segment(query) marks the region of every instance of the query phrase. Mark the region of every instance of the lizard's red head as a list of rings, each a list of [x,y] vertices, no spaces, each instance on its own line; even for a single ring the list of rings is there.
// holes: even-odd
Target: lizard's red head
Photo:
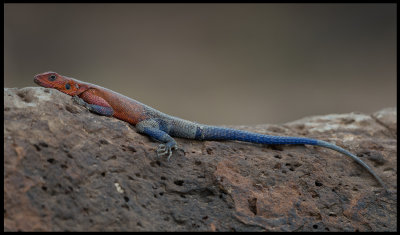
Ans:
[[[39,85],[48,88],[53,88],[71,96],[78,95],[84,90],[82,86],[78,82],[71,78],[66,77],[58,74],[54,72],[44,72],[46,73],[39,74],[34,77],[34,82]]]

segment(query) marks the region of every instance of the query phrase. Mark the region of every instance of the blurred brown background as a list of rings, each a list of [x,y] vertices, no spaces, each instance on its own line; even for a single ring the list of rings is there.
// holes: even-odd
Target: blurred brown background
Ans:
[[[35,74],[47,71],[53,71],[114,90],[169,114],[207,124],[246,124],[281,123],[312,115],[357,111],[369,113],[385,107],[396,106],[396,4],[390,4],[5,4],[4,42],[5,54],[4,87],[19,87],[36,86],[32,79]]]

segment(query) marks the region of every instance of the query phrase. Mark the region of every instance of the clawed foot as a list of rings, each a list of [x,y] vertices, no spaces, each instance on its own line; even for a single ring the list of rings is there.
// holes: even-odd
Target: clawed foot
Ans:
[[[173,149],[177,150],[178,148],[176,144],[176,143],[171,144],[167,143],[168,144],[161,144],[158,146],[157,153],[158,157],[165,156],[163,155],[168,155],[167,159],[169,162],[169,160],[172,155],[172,151]]]
[[[77,104],[85,107],[86,109],[91,110],[90,105],[87,103],[82,99],[75,95],[75,96],[72,97],[72,100],[77,103]]]
[[[84,103],[83,99],[82,99],[77,96],[75,94],[72,98],[73,101],[80,105],[84,105],[85,101]]]

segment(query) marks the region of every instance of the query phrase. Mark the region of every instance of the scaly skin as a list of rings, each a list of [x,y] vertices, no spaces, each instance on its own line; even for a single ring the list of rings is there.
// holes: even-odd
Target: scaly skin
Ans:
[[[135,100],[105,88],[64,76],[58,74],[54,72],[45,72],[34,77],[34,82],[41,86],[49,88],[53,88],[71,96],[79,104],[84,106],[91,111],[101,115],[111,116],[135,125],[138,132],[145,134],[163,143],[159,145],[157,152],[158,156],[168,155],[168,161],[171,156],[173,149],[177,149],[177,145],[172,136],[190,139],[203,140],[236,140],[254,143],[269,144],[305,144],[325,147],[339,152],[351,158],[368,170],[383,187],[387,189],[384,183],[374,172],[369,166],[356,156],[344,149],[328,142],[308,138],[275,136],[266,135],[233,129],[214,126],[205,125],[185,120],[165,114]]]

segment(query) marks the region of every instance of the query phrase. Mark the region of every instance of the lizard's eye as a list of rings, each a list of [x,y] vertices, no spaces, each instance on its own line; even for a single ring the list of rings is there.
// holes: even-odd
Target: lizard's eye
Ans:
[[[71,86],[68,82],[65,86],[65,87],[68,91],[71,87]]]
[[[56,78],[56,76],[55,75],[51,75],[49,78],[50,81],[54,81]]]

